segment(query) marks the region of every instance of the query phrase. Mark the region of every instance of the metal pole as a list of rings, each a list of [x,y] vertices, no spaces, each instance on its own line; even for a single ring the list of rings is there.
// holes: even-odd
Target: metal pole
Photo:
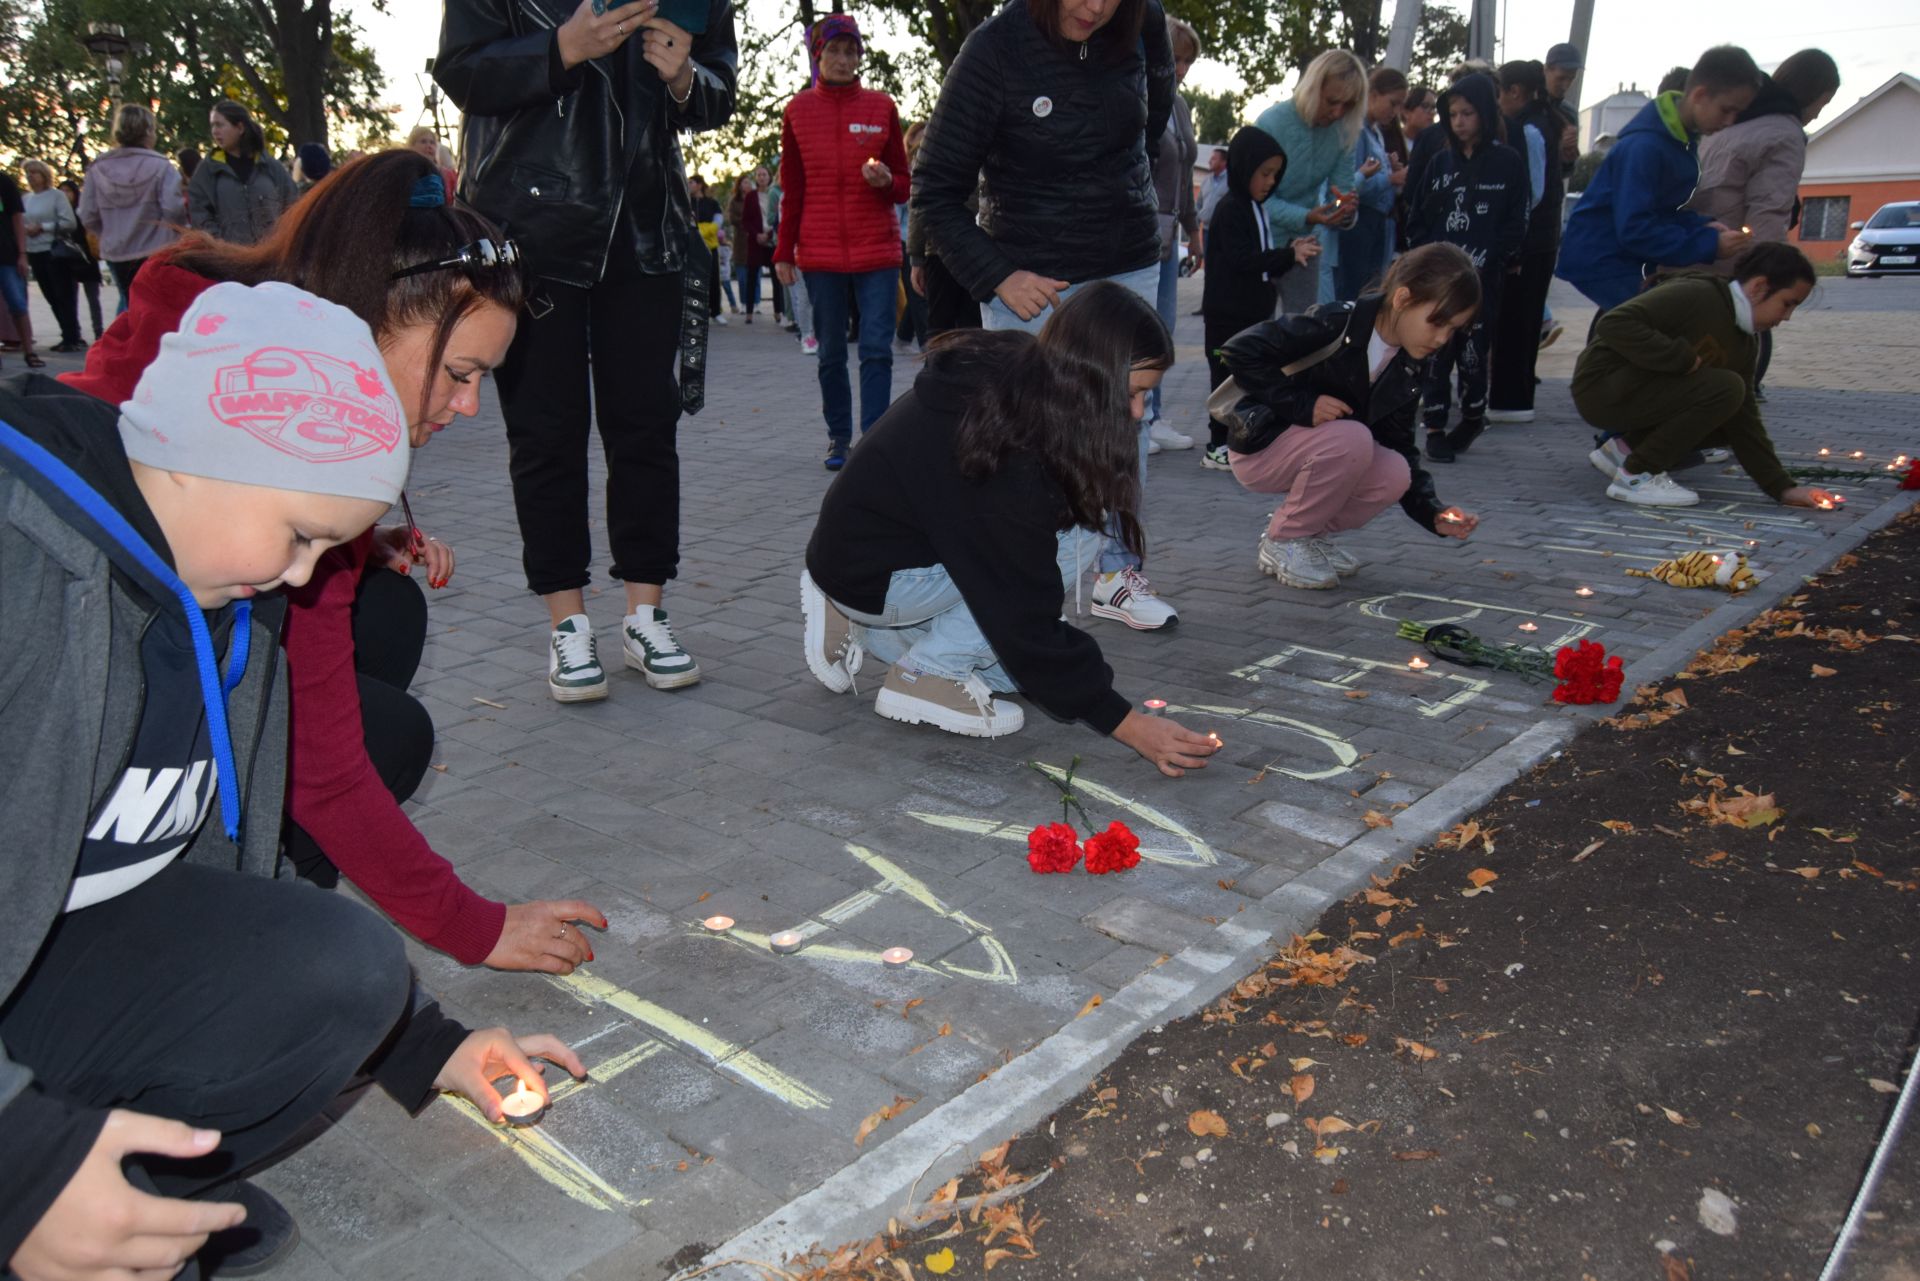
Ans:
[[[1587,55],[1593,20],[1594,0],[1575,0],[1569,41],[1581,51],[1583,63]],[[1575,78],[1564,99],[1566,105],[1577,112],[1584,81],[1584,69]]]
[[[1410,68],[1412,48],[1422,9],[1421,0],[1397,0],[1383,64],[1405,71]]]
[[[1910,1060],[1905,1081],[1895,1108],[1877,1146],[1865,1175],[1819,1277],[1819,1281],[1834,1281],[1888,1164],[1912,1107],[1916,1077],[1920,1077],[1915,1061]]]
[[[1470,13],[1467,55],[1469,59],[1483,59],[1491,62],[1494,55],[1495,29],[1497,18],[1497,0],[1473,0]]]

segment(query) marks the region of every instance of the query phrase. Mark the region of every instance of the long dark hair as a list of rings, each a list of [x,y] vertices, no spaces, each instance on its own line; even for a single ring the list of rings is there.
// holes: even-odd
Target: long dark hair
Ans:
[[[242,129],[244,154],[250,158],[258,158],[266,153],[266,144],[262,129],[244,105],[230,99],[222,99],[213,105],[212,110],[218,112],[230,124]]]
[[[1060,527],[1101,528],[1111,522],[1123,547],[1144,559],[1145,541],[1138,517],[1138,423],[1131,414],[1130,374],[1136,370],[1167,370],[1175,359],[1172,341],[1154,310],[1128,289],[1107,280],[1085,286],[1054,310],[1036,339],[1016,331],[955,331],[937,338],[929,350],[929,367],[978,373],[982,387],[963,414],[956,438],[956,462],[963,476],[976,481],[992,476],[1012,453],[1032,452],[1064,491],[1067,509],[1060,514]]]
[[[423,273],[390,281],[391,272],[449,257],[479,239],[500,243],[501,235],[485,217],[454,198],[431,208],[409,204],[416,185],[425,177],[440,181],[436,166],[418,152],[394,148],[336,168],[283,215],[267,238],[253,245],[229,244],[199,232],[188,232],[171,252],[171,264],[215,280],[254,285],[272,281],[290,283],[353,311],[381,341],[405,327],[426,323],[435,325],[428,366],[437,369],[455,326],[479,305],[490,303],[517,312],[524,300],[524,283],[518,268],[476,266]],[[423,383],[423,396],[430,394],[433,378]]]
[[[1841,82],[1840,73],[1833,58],[1820,49],[1810,48],[1793,53],[1774,70],[1771,77],[1774,84],[1788,92],[1804,111],[1822,98],[1836,92]]]
[[[1548,100],[1543,64],[1533,60],[1514,60],[1501,65],[1498,71],[1498,84],[1503,91],[1516,86],[1524,87],[1528,92],[1528,103],[1516,116],[1524,115],[1527,109],[1539,104],[1545,104]]]
[[[1732,265],[1733,279],[1740,284],[1755,278],[1763,278],[1772,292],[1792,287],[1800,283],[1817,283],[1816,269],[1802,250],[1786,242],[1763,241],[1753,245],[1738,256]]]

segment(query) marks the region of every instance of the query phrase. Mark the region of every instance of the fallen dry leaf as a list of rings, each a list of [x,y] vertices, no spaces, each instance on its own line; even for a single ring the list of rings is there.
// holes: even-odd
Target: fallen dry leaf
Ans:
[[[1335,1115],[1316,1119],[1308,1118],[1303,1121],[1304,1126],[1318,1137],[1323,1138],[1328,1135],[1352,1131],[1355,1127],[1350,1123]]]
[[[1837,674],[1837,670],[1814,663],[1811,667],[1811,675],[1815,678],[1820,678],[1831,677]]]
[[[1188,1124],[1189,1132],[1198,1137],[1226,1137],[1229,1133],[1227,1122],[1217,1113],[1205,1109],[1192,1112],[1189,1117]]]
[[[941,1037],[945,1037],[950,1035],[952,1030],[950,1023],[943,1023],[938,1030],[937,1035]]]
[[[1854,833],[1838,834],[1830,829],[1822,827],[1812,827],[1811,831],[1824,837],[1832,843],[1852,843],[1858,841],[1858,835]]]
[[[1671,706],[1678,708],[1685,709],[1690,706],[1684,690],[1679,688],[1675,688],[1663,692],[1660,696],[1662,700]]]
[[[1688,1118],[1674,1109],[1662,1106],[1660,1110],[1672,1124],[1689,1128],[1698,1128],[1699,1123]]]
[[[951,1247],[943,1247],[941,1250],[925,1255],[922,1261],[928,1272],[937,1275],[943,1275],[951,1271],[955,1263],[955,1256]]]
[[[1665,1253],[1662,1257],[1666,1281],[1692,1281],[1692,1270],[1686,1261],[1671,1253]]]
[[[1396,1151],[1391,1154],[1393,1159],[1399,1161],[1420,1161],[1436,1159],[1441,1155],[1438,1150],[1430,1149],[1416,1149],[1418,1150]]]
[[[1634,824],[1624,820],[1602,820],[1599,825],[1618,834],[1625,835],[1632,835],[1635,830]]]
[[[1375,810],[1368,810],[1363,816],[1363,822],[1370,829],[1393,827],[1393,819]]]
[[[1889,1094],[1897,1092],[1898,1087],[1890,1081],[1880,1078],[1869,1078],[1868,1084],[1872,1090],[1878,1093],[1885,1093]]]
[[[1369,697],[1369,691],[1353,690],[1345,691],[1345,697],[1349,699],[1361,700]]]
[[[1103,1004],[1102,994],[1094,993],[1081,1008],[1075,1017],[1077,1019],[1085,1016]]]
[[[856,1131],[854,1139],[856,1146],[860,1146],[880,1125],[906,1111],[913,1105],[914,1101],[903,1096],[896,1096],[893,1103],[871,1114],[862,1121]]]
[[[1468,873],[1468,880],[1477,888],[1483,888],[1498,879],[1498,873],[1486,868],[1476,868]]]
[[[1405,1050],[1414,1060],[1423,1062],[1432,1060],[1438,1057],[1437,1051],[1417,1041],[1402,1037],[1395,1037],[1396,1050]]]
[[[1815,866],[1803,866],[1791,869],[1793,873],[1809,880],[1816,879],[1820,876],[1821,869]]]
[[[1575,863],[1584,861],[1606,843],[1604,838],[1592,842],[1582,849],[1571,861]]]
[[[906,1002],[902,1010],[903,1019],[907,1013],[924,1003],[925,998],[913,998]]]
[[[1302,1104],[1313,1094],[1316,1082],[1314,1077],[1310,1074],[1303,1073],[1294,1075],[1289,1082],[1289,1089],[1296,1105]]]

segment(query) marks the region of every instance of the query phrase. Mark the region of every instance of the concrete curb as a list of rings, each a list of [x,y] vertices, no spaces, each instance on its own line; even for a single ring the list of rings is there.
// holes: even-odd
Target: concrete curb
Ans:
[[[1184,949],[1162,966],[1136,978],[1100,1008],[1043,1039],[1035,1048],[910,1125],[820,1184],[708,1253],[702,1264],[724,1281],[763,1281],[763,1270],[735,1260],[779,1261],[814,1244],[834,1245],[864,1238],[910,1210],[909,1199],[972,1167],[980,1152],[1039,1123],[1151,1027],[1195,1012],[1265,960],[1272,941],[1302,931],[1323,913],[1489,800],[1613,709],[1568,709],[1561,716],[1536,724],[1396,816],[1394,826],[1367,832],[1216,929],[1209,941]],[[1706,643],[1776,605],[1805,584],[1806,574],[1776,574],[1752,590],[1729,600],[1627,668],[1625,687],[1668,677]],[[1864,519],[1833,536],[1827,567],[1920,502],[1920,494],[1898,493]]]

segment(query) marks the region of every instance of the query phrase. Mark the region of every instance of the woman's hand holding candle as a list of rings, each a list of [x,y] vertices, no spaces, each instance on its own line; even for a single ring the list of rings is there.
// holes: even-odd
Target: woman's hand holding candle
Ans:
[[[1163,716],[1146,716],[1137,711],[1131,711],[1113,733],[1113,737],[1129,746],[1170,777],[1180,777],[1188,768],[1204,768],[1207,759],[1223,746],[1219,740],[1189,730]]]
[[[536,1034],[515,1038],[504,1027],[473,1031],[459,1045],[433,1081],[436,1088],[462,1095],[480,1109],[490,1122],[502,1120],[501,1097],[492,1082],[510,1075],[538,1093],[544,1106],[547,1096],[543,1066],[532,1061],[535,1055],[564,1067],[576,1079],[584,1079],[587,1071],[581,1061],[567,1045],[549,1034]]]
[[[1434,523],[1434,531],[1444,536],[1465,540],[1477,528],[1478,517],[1457,507],[1448,507],[1436,515]]]
[[[882,161],[869,157],[862,167],[862,175],[869,185],[877,189],[889,187],[892,181],[891,169]]]

